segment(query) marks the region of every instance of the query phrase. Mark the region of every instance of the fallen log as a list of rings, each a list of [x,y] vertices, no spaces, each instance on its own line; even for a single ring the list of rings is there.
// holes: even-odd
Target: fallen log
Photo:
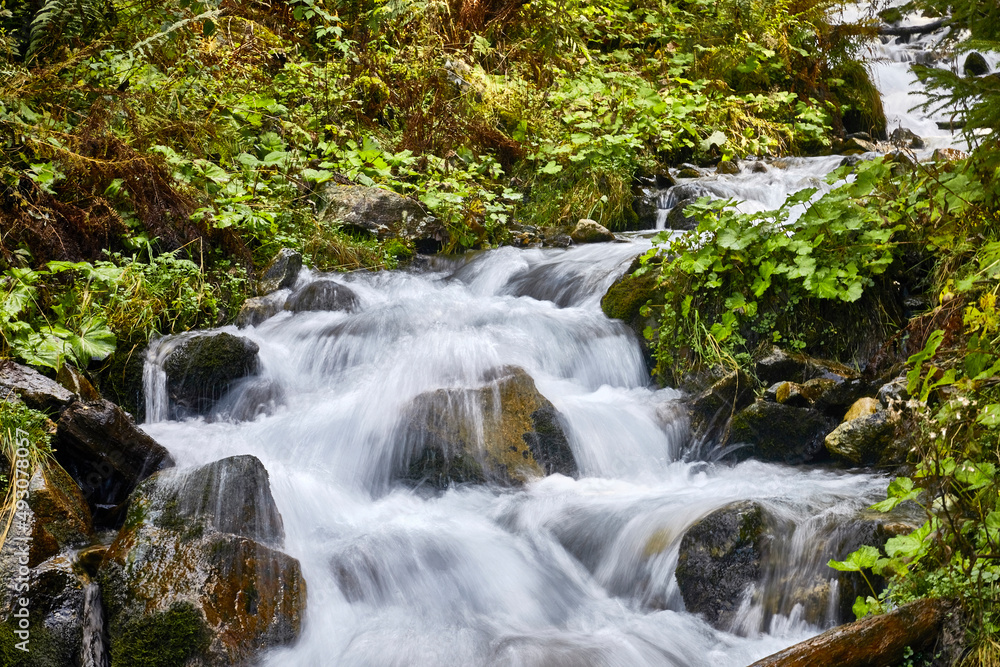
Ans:
[[[938,20],[924,25],[899,27],[883,25],[879,27],[878,32],[881,35],[898,36],[906,36],[932,33],[947,25],[949,20],[948,18],[943,18]]]
[[[840,626],[753,663],[750,667],[880,667],[901,663],[906,647],[918,650],[930,646],[935,640],[946,617],[951,609],[951,603],[938,599],[922,599],[910,603],[891,612]]]

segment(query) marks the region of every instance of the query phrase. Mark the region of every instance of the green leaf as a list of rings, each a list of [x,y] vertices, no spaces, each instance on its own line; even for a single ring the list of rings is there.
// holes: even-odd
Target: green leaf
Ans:
[[[993,427],[1000,426],[1000,404],[989,404],[980,410],[976,418],[976,422],[989,427]]]
[[[81,325],[79,334],[73,334],[67,339],[71,346],[75,355],[81,366],[85,366],[92,360],[102,360],[108,357],[116,348],[117,340],[113,332],[108,328],[105,319],[98,317],[91,317]]]
[[[700,146],[703,151],[709,151],[713,145],[721,148],[727,142],[727,136],[722,131],[716,130],[711,135],[700,142]]]

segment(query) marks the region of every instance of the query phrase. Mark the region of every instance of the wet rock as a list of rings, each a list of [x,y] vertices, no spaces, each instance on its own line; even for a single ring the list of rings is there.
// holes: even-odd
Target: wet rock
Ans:
[[[426,213],[418,201],[378,187],[352,186],[329,184],[319,193],[318,218],[321,223],[337,224],[371,234],[382,240],[395,237],[413,241],[421,252],[429,250],[435,251],[447,243],[449,238],[446,227],[434,218]]]
[[[837,383],[816,399],[812,406],[839,420],[848,408],[860,399],[874,392],[874,388],[870,382],[860,378],[849,378]]]
[[[658,193],[644,194],[634,197],[632,207],[638,219],[638,229],[655,229],[659,214],[659,203],[660,197]]]
[[[57,372],[56,381],[69,391],[83,399],[92,401],[101,399],[102,397],[100,393],[87,378],[83,373],[71,365],[67,363]]]
[[[245,301],[236,318],[236,325],[240,328],[257,325],[282,311],[287,296],[283,293],[250,298]]]
[[[622,320],[635,334],[641,346],[648,367],[652,370],[652,354],[649,342],[644,335],[646,328],[655,329],[657,323],[653,314],[643,315],[642,310],[647,303],[654,304],[663,303],[663,289],[656,286],[658,267],[652,267],[644,273],[638,275],[637,270],[640,265],[637,259],[623,276],[615,281],[601,300],[601,308],[608,318]]]
[[[694,165],[686,163],[679,166],[676,172],[676,178],[688,179],[701,178],[706,174],[701,169]]]
[[[572,240],[570,236],[562,233],[550,233],[543,236],[543,246],[547,247],[566,248],[572,244]]]
[[[91,512],[79,487],[66,471],[53,462],[45,462],[36,469],[29,482],[27,502],[28,512],[17,517],[31,526],[31,555],[28,565],[33,565],[53,556],[68,547],[77,547],[88,542],[93,532]]]
[[[761,579],[762,567],[770,541],[763,508],[755,502],[744,501],[729,505],[710,514],[693,525],[682,538],[676,570],[676,579],[687,611],[701,615],[716,628],[727,629],[731,626],[745,589]]]
[[[949,601],[936,599],[925,599],[912,602],[889,613],[868,618],[838,627],[753,663],[750,667],[866,667],[873,665],[901,665],[909,655],[906,650],[919,651],[932,645],[948,615],[952,612]]]
[[[125,524],[108,551],[99,575],[114,657],[123,664],[134,664],[137,658],[154,651],[170,664],[242,665],[252,663],[261,650],[291,643],[299,634],[307,594],[298,561],[277,550],[283,538],[280,516],[271,496],[266,472],[255,457],[238,455],[191,471],[166,471],[142,483],[133,494]]]
[[[923,139],[907,128],[899,127],[892,132],[890,136],[890,141],[893,145],[901,148],[916,149],[922,149],[925,145]]]
[[[741,371],[733,371],[714,383],[711,387],[703,391],[688,402],[692,433],[695,438],[714,439],[722,432],[732,416],[752,403],[754,399],[754,386],[750,378]]]
[[[787,383],[783,382],[776,382],[769,386],[765,391],[763,395],[763,400],[771,402],[777,402],[777,390]]]
[[[56,459],[77,483],[95,515],[95,521],[102,525],[109,517],[108,507],[124,502],[137,484],[155,472],[173,466],[173,459],[165,449],[133,423],[119,407],[107,400],[95,401],[78,401],[60,415],[54,444]]]
[[[207,414],[216,402],[227,393],[234,382],[257,372],[259,365],[257,344],[246,338],[227,333],[195,335],[181,343],[165,360],[164,367],[167,377],[167,391],[172,405],[178,416]]]
[[[737,459],[753,458],[758,460],[791,464],[805,463],[818,459],[823,453],[824,436],[829,432],[832,425],[830,420],[817,410],[759,401],[738,413],[733,419],[726,445],[746,444],[734,453]]]
[[[217,418],[235,421],[251,421],[262,415],[272,415],[281,406],[285,404],[285,393],[282,385],[269,378],[246,378],[215,406],[214,413]]]
[[[830,378],[815,378],[801,384],[793,382],[785,382],[779,385],[775,392],[775,402],[782,404],[799,407],[809,407],[814,404],[826,393],[837,386],[838,382]]]
[[[860,138],[856,136],[851,136],[844,141],[838,148],[838,152],[845,155],[856,155],[870,152],[874,152],[878,150],[877,145],[868,140]]]
[[[286,248],[282,248],[262,273],[259,282],[259,290],[261,294],[265,295],[281,289],[294,287],[302,266],[302,256],[299,252]]]
[[[716,167],[716,172],[719,174],[724,174],[728,175],[739,174],[741,170],[738,164],[735,161],[725,160],[719,162]]]
[[[696,229],[698,225],[698,221],[695,217],[686,215],[684,210],[689,206],[697,202],[697,198],[687,198],[680,201],[670,209],[666,217],[665,226],[667,229],[680,230],[689,230]]]
[[[985,57],[981,54],[977,52],[970,52],[966,58],[963,65],[963,72],[968,77],[984,76],[990,72],[989,65]]]
[[[404,422],[406,444],[411,456],[404,478],[442,489],[452,483],[477,483],[489,481],[505,485],[519,485],[531,478],[556,473],[571,475],[576,474],[576,464],[563,429],[561,416],[551,403],[538,392],[531,377],[521,368],[504,366],[482,388],[466,390],[439,390],[422,394],[413,401]]]
[[[935,162],[952,162],[966,159],[968,154],[960,150],[952,148],[939,148],[934,150],[931,160]]]
[[[863,161],[863,158],[858,155],[847,155],[839,164],[840,167],[852,167]]]
[[[850,421],[873,414],[879,410],[879,402],[875,399],[868,397],[857,400],[848,410],[843,419],[844,422]]]
[[[56,412],[63,409],[76,399],[75,395],[57,382],[39,373],[33,369],[8,360],[0,360],[0,401],[10,396],[16,396],[32,409],[49,412]]]
[[[896,378],[878,388],[876,397],[882,407],[888,408],[908,400],[909,396],[907,389],[908,383],[905,375]]]
[[[786,381],[807,381],[808,360],[805,356],[791,354],[777,347],[773,347],[770,353],[755,362],[755,374],[763,383],[770,384]]]
[[[82,654],[87,603],[86,582],[73,568],[69,555],[58,555],[32,567],[25,577],[11,572],[10,578],[4,576],[5,585],[0,593],[0,660],[5,665],[22,665],[26,667],[49,667],[87,664]],[[16,584],[20,586],[22,582],[27,588],[21,593],[29,603],[27,607],[19,605],[19,596],[11,585]],[[22,652],[14,646],[27,638],[27,652]],[[18,617],[27,608],[27,618]],[[2,661],[3,657],[11,658],[12,662]],[[0,572],[4,569],[0,562]],[[18,631],[26,633],[19,636]]]
[[[580,244],[591,243],[606,242],[615,240],[614,234],[594,220],[586,219],[580,219],[570,234],[573,241]]]
[[[768,170],[766,164],[760,161],[755,161],[751,163],[750,168],[751,173],[766,173]]]
[[[290,296],[285,303],[284,309],[295,312],[314,311],[339,311],[352,312],[357,308],[358,300],[353,291],[348,287],[333,280],[322,279],[311,282]]]
[[[880,411],[843,422],[825,437],[825,446],[831,455],[857,465],[871,465],[879,462],[886,448],[890,445],[894,432],[894,424],[889,420],[886,411]]]

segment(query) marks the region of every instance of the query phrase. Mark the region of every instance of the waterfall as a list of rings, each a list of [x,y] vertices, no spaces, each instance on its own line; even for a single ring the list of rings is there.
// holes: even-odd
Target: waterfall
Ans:
[[[83,635],[81,653],[81,661],[82,667],[109,667],[107,636],[105,635],[104,616],[99,585],[92,582],[86,584],[84,590]]]

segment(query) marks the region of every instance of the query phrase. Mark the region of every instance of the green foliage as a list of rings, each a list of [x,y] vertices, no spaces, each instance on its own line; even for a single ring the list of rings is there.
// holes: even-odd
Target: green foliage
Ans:
[[[184,664],[190,659],[199,655],[208,648],[210,634],[201,613],[190,603],[175,603],[168,610],[137,619],[126,619],[116,636],[112,636],[111,651],[113,667],[123,666],[136,667],[171,667]]]
[[[31,409],[10,396],[0,396],[0,546],[2,546],[15,518],[16,503],[18,499],[12,482],[17,476],[19,458],[27,467],[21,469],[21,478],[26,474],[31,475],[40,464],[52,456],[51,444],[52,424],[44,414]]]

